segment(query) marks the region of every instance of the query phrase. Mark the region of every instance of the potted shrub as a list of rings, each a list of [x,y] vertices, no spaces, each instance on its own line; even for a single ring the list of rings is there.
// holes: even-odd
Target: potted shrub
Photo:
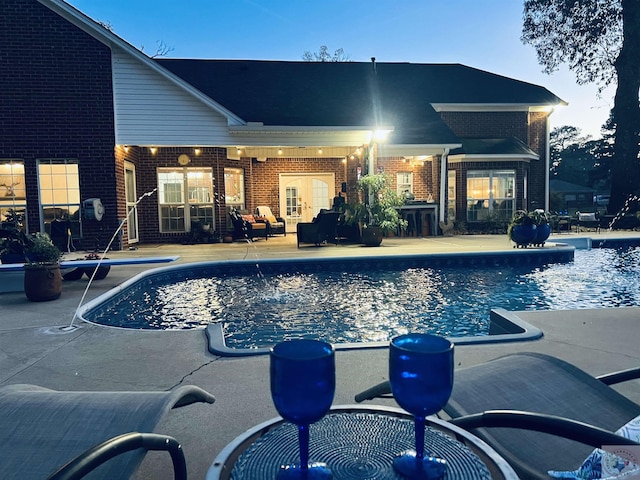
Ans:
[[[23,230],[24,214],[17,212],[10,208],[5,215],[5,220],[0,223],[0,262],[4,264],[13,263],[23,263],[26,261],[25,254],[25,250],[28,240],[26,235]]]
[[[516,247],[526,247],[529,245],[543,246],[550,234],[550,228],[548,216],[543,210],[536,210],[532,212],[528,212],[523,210],[517,210],[514,214],[507,231],[509,237],[516,245]]]
[[[93,275],[93,280],[102,280],[106,277],[110,270],[110,265],[100,265],[100,264],[94,267],[87,267],[83,269],[86,276],[91,279]],[[94,253],[90,253],[84,256],[84,260],[101,260],[101,255]],[[107,257],[104,258],[107,259]]]
[[[29,237],[25,252],[27,260],[25,264],[24,288],[27,298],[32,301],[47,301],[56,299],[60,297],[62,290],[62,279],[59,260],[62,252],[54,245],[49,236],[45,233],[37,233]]]
[[[359,201],[349,207],[351,220],[360,223],[362,227],[362,242],[368,246],[378,246],[382,241],[382,236],[399,229],[405,230],[408,222],[401,218],[398,210],[404,203],[404,198],[392,188],[392,178],[382,173],[363,176],[358,182],[357,187],[360,197]]]
[[[549,218],[545,211],[540,209],[538,209],[533,212],[530,215],[533,219],[536,226],[536,236],[532,243],[537,246],[543,246],[550,235],[551,230]]]

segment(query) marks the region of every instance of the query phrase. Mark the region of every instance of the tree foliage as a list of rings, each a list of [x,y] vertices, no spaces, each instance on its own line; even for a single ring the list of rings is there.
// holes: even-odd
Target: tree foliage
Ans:
[[[561,63],[566,63],[575,74],[578,84],[594,82],[602,89],[610,84],[617,84],[610,125],[615,129],[611,185],[610,213],[616,213],[628,197],[637,193],[640,186],[639,135],[640,127],[640,111],[639,100],[640,76],[640,2],[636,0],[525,0],[522,41],[535,47],[539,61],[547,73],[555,71]]]
[[[318,52],[305,51],[302,57],[303,60],[309,62],[346,62],[350,61],[349,57],[342,48],[336,49],[332,55],[326,45],[321,45]]]

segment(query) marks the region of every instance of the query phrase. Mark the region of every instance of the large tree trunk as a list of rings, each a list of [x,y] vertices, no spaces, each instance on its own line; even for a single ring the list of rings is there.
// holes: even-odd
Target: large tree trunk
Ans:
[[[611,198],[608,209],[610,214],[615,214],[619,212],[629,195],[640,193],[640,162],[638,158],[639,151],[640,111],[639,99],[640,79],[640,25],[640,0],[622,0],[623,22],[623,45],[615,64],[617,75],[617,87],[613,112],[613,119],[616,127],[612,174]]]

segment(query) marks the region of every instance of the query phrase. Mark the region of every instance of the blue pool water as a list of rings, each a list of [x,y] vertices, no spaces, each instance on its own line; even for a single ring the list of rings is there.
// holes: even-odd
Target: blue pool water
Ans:
[[[452,337],[489,335],[489,311],[494,307],[510,310],[597,308],[624,306],[640,306],[640,247],[623,249],[576,250],[574,262],[550,264],[541,266],[525,264],[515,265],[483,261],[472,267],[452,265],[378,269],[374,260],[364,268],[360,265],[351,267],[340,262],[318,266],[315,270],[303,273],[279,272],[264,261],[263,268],[272,272],[265,275],[259,265],[249,265],[249,275],[213,274],[198,270],[177,270],[150,277],[86,312],[83,317],[90,321],[107,325],[149,329],[194,329],[218,322],[224,325],[226,343],[231,348],[254,348],[268,346],[288,337],[320,338],[333,343],[381,342],[408,331],[422,331]]]

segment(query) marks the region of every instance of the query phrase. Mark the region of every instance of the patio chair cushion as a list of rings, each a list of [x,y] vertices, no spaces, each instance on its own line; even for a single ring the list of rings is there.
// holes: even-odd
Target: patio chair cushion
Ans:
[[[640,466],[629,459],[636,457],[629,452],[628,458],[623,458],[619,456],[623,447],[621,446],[615,448],[619,451],[619,455],[600,449],[594,449],[592,452],[577,470],[573,471],[556,471],[552,470],[548,472],[551,477],[558,478],[593,479],[611,479],[628,476],[634,473],[640,472]],[[640,416],[638,416],[615,432],[623,437],[637,440],[640,439]]]
[[[250,214],[243,214],[242,217],[242,219],[249,223],[253,224],[257,222],[256,221],[254,215]]]

